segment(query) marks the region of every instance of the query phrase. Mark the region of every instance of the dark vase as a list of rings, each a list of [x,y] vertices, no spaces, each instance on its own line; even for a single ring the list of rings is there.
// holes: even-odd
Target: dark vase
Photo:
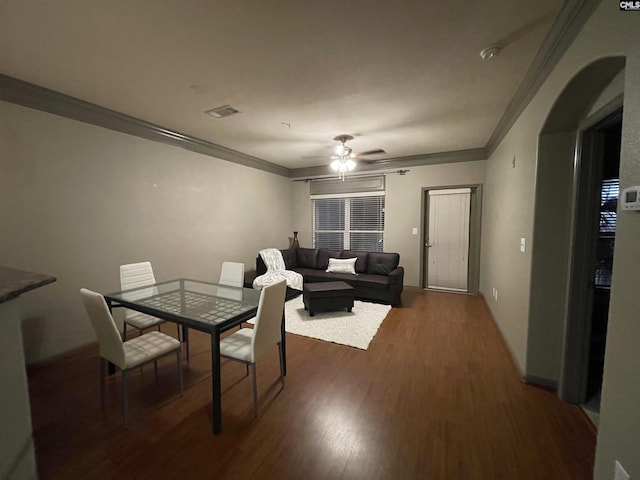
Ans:
[[[299,232],[295,231],[293,232],[293,236],[291,240],[289,248],[299,248],[299,244],[298,237],[297,238],[298,233]]]

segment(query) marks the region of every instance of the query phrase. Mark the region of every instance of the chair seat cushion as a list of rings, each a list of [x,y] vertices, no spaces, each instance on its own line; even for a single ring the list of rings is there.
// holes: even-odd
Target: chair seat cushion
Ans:
[[[145,314],[141,312],[131,310],[127,312],[125,320],[126,323],[138,329],[145,329],[149,327],[154,326],[165,321],[162,319]]]
[[[223,356],[233,358],[241,361],[248,362],[252,362],[251,353],[251,346],[254,330],[248,328],[244,328],[220,340],[220,354]]]
[[[125,360],[125,365],[118,367],[129,369],[147,362],[153,359],[176,350],[180,349],[180,342],[176,339],[159,331],[153,331],[124,342]]]

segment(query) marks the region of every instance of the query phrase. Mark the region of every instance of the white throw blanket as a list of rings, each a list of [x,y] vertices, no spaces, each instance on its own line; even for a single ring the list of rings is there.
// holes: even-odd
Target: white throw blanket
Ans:
[[[253,288],[259,290],[275,282],[285,279],[288,287],[298,290],[303,290],[303,276],[296,272],[287,270],[280,250],[274,248],[270,248],[259,251],[259,253],[263,260],[267,268],[267,272],[263,275],[257,276],[253,282]]]

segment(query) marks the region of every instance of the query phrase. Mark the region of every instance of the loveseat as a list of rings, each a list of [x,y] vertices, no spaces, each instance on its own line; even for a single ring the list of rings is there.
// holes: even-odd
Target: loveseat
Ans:
[[[337,250],[302,248],[281,250],[285,264],[286,269],[296,271],[302,275],[305,283],[332,281],[344,281],[355,288],[355,298],[395,305],[399,304],[403,286],[404,269],[399,264],[399,253],[371,252],[348,250]],[[348,273],[326,272],[330,259],[355,259],[354,273]],[[266,274],[266,267],[260,255],[256,259],[256,275]]]

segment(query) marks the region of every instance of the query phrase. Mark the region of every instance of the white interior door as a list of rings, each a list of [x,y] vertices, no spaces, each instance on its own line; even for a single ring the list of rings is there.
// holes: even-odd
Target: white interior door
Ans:
[[[468,292],[469,229],[471,188],[462,189],[432,190],[428,192],[428,228],[425,246],[425,258],[427,258],[427,288]]]

